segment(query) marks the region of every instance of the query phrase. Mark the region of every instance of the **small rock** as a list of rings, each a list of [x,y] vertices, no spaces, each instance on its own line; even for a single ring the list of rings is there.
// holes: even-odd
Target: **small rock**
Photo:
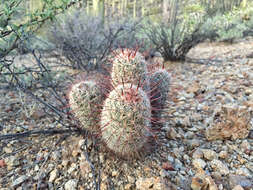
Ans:
[[[249,170],[245,167],[240,167],[242,168],[239,168],[236,170],[236,174],[239,175],[247,176],[248,177],[252,177],[252,175]]]
[[[184,167],[182,162],[178,159],[175,159],[175,161],[174,166],[176,170],[180,170]]]
[[[240,146],[243,150],[243,151],[248,150],[250,150],[251,146],[249,142],[245,139],[246,140],[243,140]]]
[[[87,176],[90,172],[91,174],[91,169],[89,164],[88,161],[84,160],[81,160],[80,163],[80,172],[84,179],[86,175]]]
[[[174,128],[170,128],[170,131],[169,129],[167,137],[170,139],[171,139],[175,140],[177,137],[177,133]]]
[[[203,158],[203,151],[202,153],[201,149],[198,148],[197,150],[196,148],[196,152],[195,150],[192,156],[193,159]]]
[[[170,163],[173,163],[174,161],[174,157],[170,156],[167,157],[167,158]]]
[[[187,144],[190,146],[190,149],[193,149],[200,146],[201,142],[200,140],[196,139],[191,139],[193,140],[189,140]]]
[[[34,171],[39,171],[39,169],[40,169],[38,164],[36,164],[34,168]]]
[[[58,175],[58,171],[59,170],[55,169],[54,170],[50,172],[49,182],[52,182],[50,183],[54,182],[54,181]]]
[[[229,174],[229,170],[226,165],[221,162],[220,160],[214,159],[211,163],[211,167],[216,171],[220,172],[221,174],[225,175]]]
[[[55,161],[56,161],[60,159],[61,158],[61,154],[60,151],[54,151],[53,153],[52,151],[51,158]]]
[[[12,184],[13,187],[17,186],[21,184],[29,178],[25,175],[23,175],[19,177],[15,180],[14,181]]]
[[[131,184],[126,184],[124,188],[126,190],[131,190],[133,185]]]
[[[249,190],[252,189],[253,185],[253,182],[246,177],[247,176],[235,175],[229,175],[228,181],[229,183],[230,189],[232,189],[236,186],[239,185],[245,189],[245,190]]]
[[[13,156],[11,156],[6,159],[7,166],[14,167],[19,165],[20,163],[17,157]]]
[[[136,189],[140,190],[144,190],[148,189],[153,190],[162,190],[163,188],[162,182],[159,177],[153,177],[149,178],[139,178],[136,182]]]
[[[218,188],[212,178],[204,173],[203,169],[202,171],[198,173],[192,178],[191,189],[194,190],[218,190]]]
[[[250,130],[248,137],[249,139],[253,139],[253,130]]]
[[[247,160],[243,158],[239,155],[237,155],[237,157],[238,161],[242,164],[244,164],[248,161]]]
[[[226,151],[222,151],[218,154],[219,158],[225,159],[228,158],[228,152]]]
[[[204,160],[200,159],[195,159],[192,161],[192,165],[197,169],[201,168],[201,169],[205,168],[206,164],[206,162]]]
[[[77,188],[77,180],[76,180],[70,179],[72,180],[67,181],[64,186],[65,190],[76,190]]]
[[[243,188],[239,185],[235,186],[232,190],[244,190],[244,188]]]
[[[42,118],[46,116],[45,112],[42,110],[36,109],[38,110],[36,110],[32,113],[31,118],[35,119],[36,120],[42,119]]]
[[[72,156],[75,157],[77,157],[79,155],[80,151],[75,149],[72,151]]]
[[[112,177],[114,177],[118,175],[118,173],[115,169],[113,172],[112,170]]]
[[[8,154],[8,153],[12,153],[13,151],[14,150],[10,147],[4,147],[3,150],[4,152]]]
[[[77,168],[77,165],[74,163],[73,162],[67,172],[70,174]]]
[[[189,139],[193,139],[195,135],[194,132],[190,131],[189,131],[185,134],[185,138]]]
[[[172,164],[168,162],[164,162],[162,165],[162,168],[165,170],[174,170],[174,168]]]
[[[135,178],[131,176],[126,177],[128,178],[128,182],[132,184],[136,183],[135,182]]]
[[[69,163],[69,160],[62,160],[61,166],[62,165],[63,167],[67,167]]]
[[[228,105],[230,106],[223,106],[218,110],[215,113],[213,118],[212,125],[206,129],[206,138],[211,141],[212,140],[219,140],[230,139],[234,140],[239,139],[243,139],[247,137],[249,133],[250,127],[251,129],[250,122],[250,118],[251,120],[250,114],[247,108],[245,107],[236,106],[232,106]]]
[[[5,167],[6,165],[5,161],[2,159],[0,161],[0,167]]]
[[[216,152],[212,151],[214,150],[208,149],[202,149],[203,154],[204,158],[211,161],[212,160],[216,158],[217,158],[217,156]]]

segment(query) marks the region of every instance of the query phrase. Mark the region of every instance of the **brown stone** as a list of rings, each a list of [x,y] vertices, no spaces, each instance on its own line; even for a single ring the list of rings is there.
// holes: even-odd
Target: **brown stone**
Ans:
[[[209,140],[218,140],[231,139],[233,140],[238,139],[242,139],[247,137],[249,133],[250,127],[250,119],[251,119],[249,110],[245,107],[232,106],[222,106],[214,115],[212,125],[206,129],[206,138]]]
[[[200,169],[198,173],[192,178],[191,189],[194,190],[218,190],[218,188],[214,181],[210,176],[206,175],[204,171]]]
[[[136,189],[141,190],[145,190],[149,189],[150,190],[163,190],[163,185],[161,179],[158,177],[153,177],[149,178],[139,178],[136,182]]]

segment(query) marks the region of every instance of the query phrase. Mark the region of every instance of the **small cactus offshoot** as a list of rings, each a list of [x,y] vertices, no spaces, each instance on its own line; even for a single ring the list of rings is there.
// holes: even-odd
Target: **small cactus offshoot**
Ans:
[[[99,128],[99,118],[104,97],[100,87],[98,86],[96,82],[92,81],[83,81],[73,85],[69,93],[69,101],[70,107],[75,116],[80,122],[83,128],[96,133]]]
[[[130,83],[141,86],[145,92],[149,90],[149,81],[147,67],[144,56],[137,51],[137,48],[136,50],[128,49],[121,49],[113,52],[114,56],[115,56],[112,61],[112,68],[111,77],[113,85],[117,86],[117,85],[126,83]]]

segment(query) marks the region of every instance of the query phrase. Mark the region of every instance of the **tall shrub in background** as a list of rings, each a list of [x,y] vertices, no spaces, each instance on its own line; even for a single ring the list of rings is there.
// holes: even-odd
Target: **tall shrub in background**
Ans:
[[[87,15],[83,10],[76,10],[68,14],[63,17],[59,18],[52,29],[52,37],[51,41],[57,48],[71,63],[73,68],[84,70],[99,70],[103,64],[109,63],[108,60],[108,56],[112,50],[121,47],[126,47],[130,48],[136,46],[136,35],[140,22],[127,18],[117,18],[109,16],[105,18],[104,17]]]

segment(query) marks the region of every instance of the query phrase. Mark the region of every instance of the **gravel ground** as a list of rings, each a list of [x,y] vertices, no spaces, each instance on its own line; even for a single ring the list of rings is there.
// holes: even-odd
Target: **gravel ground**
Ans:
[[[124,161],[107,153],[99,146],[90,139],[85,140],[82,136],[74,135],[37,136],[13,140],[1,140],[0,145],[0,189],[60,189],[73,190],[100,189],[104,190],[119,189],[139,189],[143,190],[150,189],[157,190],[161,189],[226,190],[253,189],[253,39],[248,39],[235,44],[209,43],[200,44],[189,53],[189,57],[200,60],[198,63],[181,63],[165,62],[166,67],[171,75],[171,82],[168,105],[163,115],[164,123],[158,137],[159,144],[152,153],[139,160]],[[0,107],[0,130],[2,134],[21,132],[28,130],[41,129],[45,126],[60,129],[62,126],[44,114],[39,105],[28,97],[20,93],[1,90]]]

